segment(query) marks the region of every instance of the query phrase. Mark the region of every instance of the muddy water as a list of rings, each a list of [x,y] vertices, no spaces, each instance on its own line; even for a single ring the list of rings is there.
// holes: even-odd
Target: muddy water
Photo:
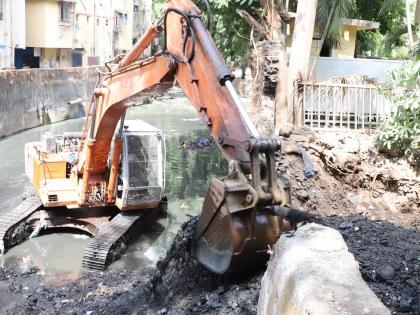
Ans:
[[[167,154],[166,173],[166,193],[169,201],[167,218],[163,218],[152,224],[133,242],[128,251],[120,260],[111,265],[109,269],[128,268],[139,268],[153,264],[163,254],[170,244],[180,225],[187,220],[189,216],[196,215],[201,209],[203,197],[207,189],[210,178],[225,176],[227,169],[227,164],[217,148],[205,150],[188,151],[180,149],[180,144],[186,140],[193,140],[199,137],[208,137],[208,133],[197,117],[192,107],[185,98],[178,95],[176,99],[164,99],[145,106],[130,108],[127,114],[127,119],[142,119],[162,130],[165,134]],[[62,276],[67,275],[72,279],[82,272],[81,259],[84,247],[88,240],[86,236],[67,234],[51,234],[28,240],[19,246],[12,249],[4,256],[0,258],[0,265],[14,264],[20,256],[32,260],[47,276]],[[26,142],[38,140],[43,132],[49,131],[58,134],[64,131],[80,131],[84,120],[78,119],[32,129],[7,138],[0,141],[0,201],[0,215],[20,202],[23,195],[29,192],[31,188],[24,174],[23,150]]]

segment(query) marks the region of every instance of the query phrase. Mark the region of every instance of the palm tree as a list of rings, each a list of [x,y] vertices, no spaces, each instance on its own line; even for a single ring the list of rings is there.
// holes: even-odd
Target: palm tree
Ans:
[[[339,47],[339,41],[343,34],[343,18],[350,18],[353,14],[355,10],[355,4],[354,0],[318,0],[317,17],[317,25],[321,35],[318,46],[316,57],[320,55],[322,49],[325,43],[330,47]],[[317,59],[315,59],[311,67],[309,74],[309,78],[312,76],[316,65]]]

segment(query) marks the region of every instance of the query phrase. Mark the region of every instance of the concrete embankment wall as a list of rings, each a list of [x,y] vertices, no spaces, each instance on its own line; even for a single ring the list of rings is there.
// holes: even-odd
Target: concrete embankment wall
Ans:
[[[83,68],[47,69],[32,69],[5,71],[0,71],[0,137],[7,136],[22,130],[35,127],[41,125],[61,121],[67,119],[80,117],[85,115],[84,107],[81,103],[69,104],[68,103],[81,98],[85,103],[93,91],[97,78],[95,67],[85,67]]]

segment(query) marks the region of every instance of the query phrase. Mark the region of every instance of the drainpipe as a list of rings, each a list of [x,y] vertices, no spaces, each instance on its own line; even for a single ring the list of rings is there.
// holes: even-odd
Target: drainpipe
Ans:
[[[96,0],[94,0],[94,5],[93,22],[93,56],[96,57]]]
[[[14,67],[14,47],[15,47],[13,35],[14,34],[13,15],[12,5],[11,1],[9,5],[10,15],[10,45],[11,55],[10,53],[11,58],[10,62],[10,66]]]

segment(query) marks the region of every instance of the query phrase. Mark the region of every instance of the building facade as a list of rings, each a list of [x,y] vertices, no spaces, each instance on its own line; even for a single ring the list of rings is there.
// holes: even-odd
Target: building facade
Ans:
[[[153,2],[152,0],[133,0],[133,45],[145,32],[152,22]],[[146,55],[150,55],[150,47],[145,52]]]
[[[59,68],[100,64],[113,59],[116,55],[129,51],[143,29],[150,23],[152,11],[152,0],[146,0],[20,0],[0,0],[0,69],[13,68],[19,69],[27,67],[34,68]]]
[[[0,0],[0,69],[14,68],[15,50],[18,49],[26,49],[25,8],[25,0]]]
[[[315,27],[315,30],[311,50],[311,56],[316,56],[320,47],[321,49],[320,57],[350,58],[355,58],[357,34],[360,31],[379,28],[380,24],[377,22],[353,19],[342,19],[343,29],[343,33],[341,37],[338,41],[337,47],[329,47],[326,45],[319,47],[321,34],[316,30],[320,28]],[[287,35],[287,51],[289,52],[292,45],[293,34],[294,30],[296,13],[290,13],[291,18],[291,22],[288,26]]]

